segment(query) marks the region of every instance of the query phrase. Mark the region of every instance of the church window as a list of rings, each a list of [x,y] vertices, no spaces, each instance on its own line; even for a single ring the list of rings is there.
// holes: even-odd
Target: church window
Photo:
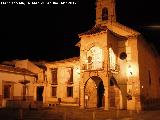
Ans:
[[[92,47],[87,53],[87,69],[93,69],[91,70],[96,69],[101,69],[103,66],[103,62],[102,49],[98,47]]]
[[[51,80],[52,83],[50,84],[57,84],[57,68],[55,68],[51,70],[52,78],[51,77],[52,81]]]
[[[88,69],[92,69],[92,57],[90,55],[88,58]]]
[[[115,70],[116,66],[116,56],[112,48],[109,48],[109,66],[110,70]]]
[[[73,87],[67,87],[67,97],[73,97]]]
[[[108,9],[106,7],[102,9],[102,21],[107,20],[108,20]]]
[[[90,55],[88,58],[88,63],[91,63],[92,61],[92,57]]]

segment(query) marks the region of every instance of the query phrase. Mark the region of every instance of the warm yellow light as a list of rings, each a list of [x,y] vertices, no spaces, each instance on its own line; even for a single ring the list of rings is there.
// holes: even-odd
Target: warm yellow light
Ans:
[[[111,70],[115,70],[116,64],[116,56],[112,48],[109,48],[109,66]]]
[[[131,77],[133,74],[133,70],[130,64],[128,67],[128,73]]]
[[[71,76],[71,68],[64,68],[63,73],[62,72],[64,79],[65,83],[66,82],[70,80]]]
[[[126,75],[129,77],[134,77],[138,76],[138,71],[139,73],[138,69],[138,66],[136,64],[132,63],[128,63],[126,66]]]
[[[86,55],[87,61],[86,60],[87,63],[87,69],[101,69],[103,66],[103,56],[102,49],[98,47],[93,47],[88,51],[87,52],[87,57]]]
[[[76,73],[79,74],[80,74],[80,68],[78,66],[76,69]]]

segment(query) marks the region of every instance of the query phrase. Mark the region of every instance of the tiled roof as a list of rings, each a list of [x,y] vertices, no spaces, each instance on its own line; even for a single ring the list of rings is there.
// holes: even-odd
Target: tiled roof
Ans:
[[[90,35],[98,33],[102,31],[106,31],[108,29],[111,31],[116,33],[117,32],[117,34],[121,34],[119,33],[121,32],[115,31],[116,30],[112,28],[115,28],[116,26],[116,28],[126,31],[132,35],[135,35],[133,34],[137,35],[141,34],[140,33],[136,31],[131,28],[121,24],[117,22],[107,22],[106,24],[102,26],[103,25],[98,24],[100,25],[95,25],[94,27],[87,31],[78,35],[81,35],[79,36],[84,35]]]
[[[48,64],[61,63],[68,62],[79,61],[80,59],[80,57],[73,57],[71,58],[62,60],[51,62],[46,63]]]
[[[107,26],[95,25],[97,26],[95,26],[89,30],[83,33],[79,34],[80,35],[89,35],[101,32],[102,31],[106,31],[107,30]]]
[[[19,74],[29,75],[32,76],[36,76],[36,74],[26,69],[22,68],[15,67],[11,66],[4,65],[0,65],[0,71],[9,72]]]
[[[30,61],[40,68],[46,70],[46,68],[45,63],[46,65],[47,61]]]

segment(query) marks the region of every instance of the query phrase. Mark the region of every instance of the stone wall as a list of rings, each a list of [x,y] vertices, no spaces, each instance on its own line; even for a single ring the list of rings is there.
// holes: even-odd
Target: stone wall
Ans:
[[[24,75],[13,73],[4,72],[0,72],[0,104],[1,102],[0,107],[2,104],[3,100],[11,100],[18,99],[18,100],[22,98],[22,92],[23,94],[22,90],[23,92],[22,84],[19,83],[19,81],[24,80]],[[30,80],[30,83],[27,84],[27,96],[31,96],[29,98],[34,96],[34,85],[33,83],[35,79],[35,77],[31,76],[25,75],[25,78],[28,80]],[[6,99],[2,98],[3,94],[3,91],[4,87],[3,89],[4,84],[9,85],[11,85],[11,91],[10,98]]]
[[[160,69],[160,63],[158,62],[159,58],[159,55],[154,51],[154,47],[148,43],[147,43],[143,37],[139,37],[138,46],[138,55],[139,67],[140,85],[140,90],[142,106],[143,106],[145,109],[147,105],[148,106],[160,103],[159,98],[160,100],[160,89],[159,84],[160,86],[160,79],[159,81],[160,75],[159,73]]]
[[[110,86],[109,91],[110,107],[111,110],[112,108],[115,109],[120,109],[120,92],[119,88],[118,88],[115,86]]]
[[[48,104],[52,103],[50,104],[58,103],[58,99],[62,99],[61,100],[60,104],[69,105],[79,105],[79,88],[80,90],[79,85],[80,74],[79,71],[79,61],[67,62],[67,60],[62,61],[64,62],[59,61],[59,62],[48,63],[46,66],[47,66],[47,77],[48,83],[45,89],[46,93],[45,97],[46,101],[44,101]],[[51,69],[55,69],[53,68],[57,68],[57,83],[56,85],[52,85],[51,82],[52,78]],[[67,72],[67,68],[73,68],[73,83],[68,83],[69,75]],[[67,94],[67,87],[73,87],[73,96],[68,97]],[[57,89],[56,96],[52,96],[52,92],[51,90],[52,86],[56,87]]]

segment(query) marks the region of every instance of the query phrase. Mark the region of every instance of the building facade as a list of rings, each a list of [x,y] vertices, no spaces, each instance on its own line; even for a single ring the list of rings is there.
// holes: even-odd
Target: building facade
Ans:
[[[37,75],[25,69],[21,68],[16,68],[11,66],[1,65],[0,66],[0,107],[17,107],[18,103],[18,101],[34,101],[34,84],[36,83]]]
[[[46,69],[44,67],[40,67],[33,62],[32,62],[27,59],[25,60],[17,60],[13,63],[15,63],[15,67],[18,68],[23,68],[27,70],[32,72],[33,73],[37,75],[36,82],[34,84],[34,92],[33,90],[34,97],[34,101],[44,102],[43,97],[44,99],[43,92],[44,94],[44,89],[46,86]]]
[[[80,72],[79,57],[75,57],[73,58],[67,59],[59,61],[54,62],[46,63],[47,71],[47,83],[48,83],[44,93],[45,95],[45,103],[47,103],[50,105],[58,104],[65,105],[79,106],[79,94],[80,94],[79,90]]]
[[[102,108],[105,110],[116,109],[139,110],[145,109],[160,104],[160,57],[154,48],[154,47],[147,43],[143,36],[139,32],[132,29],[117,22],[116,17],[115,4],[115,0],[96,0],[96,15],[95,26],[91,29],[83,33],[79,34],[80,41],[75,45],[80,47],[80,57],[76,57],[54,62],[45,63],[46,69],[40,68],[28,60],[16,61],[14,70],[9,70],[6,72],[4,68],[0,71],[0,86],[2,86],[0,92],[0,104],[2,104],[5,99],[17,98],[15,99],[22,97],[23,90],[21,90],[23,85],[20,84],[19,80],[24,80],[24,76],[29,81],[28,96],[32,96],[32,101],[43,101],[43,103],[50,106],[56,104],[74,106],[78,106],[83,109],[86,108]],[[19,70],[17,74],[17,69],[25,69],[25,73]]]
[[[59,82],[54,85],[50,84],[47,89],[48,93],[46,97],[47,101],[57,101],[58,103],[58,98],[64,102],[71,101],[75,98],[78,99],[80,108],[96,108],[101,107],[105,110],[116,109],[141,110],[153,105],[156,105],[160,103],[160,76],[158,73],[160,70],[160,58],[158,54],[154,51],[152,46],[148,44],[140,33],[128,27],[121,24],[116,21],[115,0],[96,0],[96,16],[95,25],[92,29],[80,34],[79,35],[80,41],[75,45],[80,47],[80,56],[78,64],[74,62],[70,61],[70,63],[64,61],[60,61],[55,63],[47,64],[47,80],[51,82],[54,77]],[[73,79],[79,78],[76,85],[73,84],[73,92],[72,99],[67,97],[67,85],[69,84],[64,82],[66,77],[62,74],[65,71],[66,67],[71,67],[79,65],[80,70],[79,75],[73,75]],[[56,77],[51,74],[54,70],[58,70]]]
[[[41,104],[44,100],[43,99],[44,96],[43,95],[44,89],[46,85],[46,80],[45,69],[38,66],[32,62],[27,59],[28,60],[19,60],[7,61],[3,62],[0,66],[0,107],[17,107],[21,106],[27,108],[30,106],[34,105],[35,107],[35,102],[41,102]]]

